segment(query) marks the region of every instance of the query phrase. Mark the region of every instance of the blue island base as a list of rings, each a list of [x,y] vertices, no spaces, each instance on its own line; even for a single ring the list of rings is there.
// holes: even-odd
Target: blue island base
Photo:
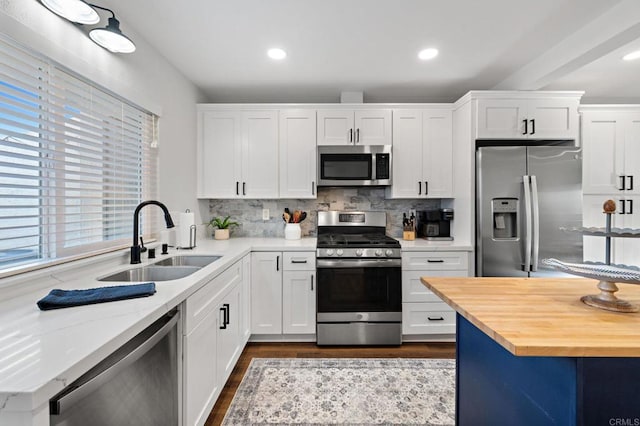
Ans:
[[[572,426],[640,426],[640,358],[547,357],[534,357],[514,356],[459,314],[457,318],[456,424],[460,426],[504,425],[533,426],[555,425]]]

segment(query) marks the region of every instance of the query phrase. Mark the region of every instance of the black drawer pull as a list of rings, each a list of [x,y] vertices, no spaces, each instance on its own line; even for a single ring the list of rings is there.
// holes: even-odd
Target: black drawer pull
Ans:
[[[431,321],[443,321],[444,319],[444,318],[440,316],[441,317],[428,317],[428,320]]]
[[[444,263],[444,260],[442,259],[428,259],[427,262],[430,263]]]
[[[621,182],[621,188],[618,189],[621,191],[626,190],[625,184],[626,180],[624,175],[620,175],[619,177]]]
[[[306,264],[307,262],[306,258],[305,260],[298,260],[292,259],[291,262],[293,264]]]
[[[226,327],[228,323],[228,314],[229,304],[223,304],[223,305],[220,309],[221,312],[222,310],[223,316],[222,325],[218,328],[222,329],[226,329],[228,327]]]

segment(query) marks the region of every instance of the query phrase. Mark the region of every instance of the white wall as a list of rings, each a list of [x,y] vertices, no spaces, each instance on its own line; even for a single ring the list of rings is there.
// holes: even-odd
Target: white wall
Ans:
[[[121,30],[135,41],[137,48],[135,53],[126,55],[110,53],[92,42],[82,29],[53,14],[36,0],[0,0],[0,32],[25,46],[43,54],[90,80],[99,84],[130,101],[160,116],[160,189],[159,200],[167,204],[170,210],[183,211],[188,208],[198,214],[198,204],[196,196],[196,103],[205,101],[205,97],[198,89],[139,36],[135,32],[135,27],[121,21]],[[195,223],[201,223],[200,217]]]

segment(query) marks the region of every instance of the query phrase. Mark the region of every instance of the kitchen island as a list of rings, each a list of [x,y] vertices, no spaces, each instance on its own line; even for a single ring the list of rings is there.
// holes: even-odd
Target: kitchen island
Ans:
[[[597,293],[595,280],[567,278],[448,278],[422,277],[421,281],[456,311],[457,338],[456,419],[458,425],[640,425],[640,313],[615,313],[590,307],[579,301],[582,295]],[[640,286],[619,284],[621,297],[634,303],[640,303]]]

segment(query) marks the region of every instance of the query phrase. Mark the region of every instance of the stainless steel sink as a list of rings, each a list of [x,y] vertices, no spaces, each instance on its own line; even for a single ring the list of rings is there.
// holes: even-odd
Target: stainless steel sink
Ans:
[[[164,259],[154,263],[153,266],[190,266],[203,267],[208,265],[214,262],[223,256],[211,255],[180,255]]]
[[[201,269],[200,267],[194,266],[177,266],[169,267],[148,266],[142,267],[134,268],[118,272],[98,279],[98,281],[119,282],[136,282],[159,281],[168,281],[183,278],[192,274]]]

